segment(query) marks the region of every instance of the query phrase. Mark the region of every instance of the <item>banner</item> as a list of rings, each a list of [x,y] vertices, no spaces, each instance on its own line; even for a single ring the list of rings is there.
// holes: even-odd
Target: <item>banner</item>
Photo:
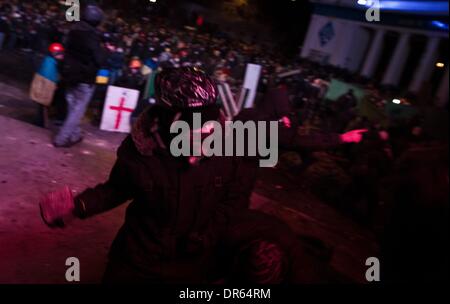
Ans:
[[[152,71],[148,76],[144,92],[144,99],[154,98],[155,92],[155,85],[154,87],[155,80],[157,73],[156,71]]]
[[[98,71],[96,78],[96,84],[107,84],[109,81],[110,73],[109,71],[105,69],[102,69]]]
[[[53,99],[54,93],[57,88],[58,77],[59,79],[57,68],[57,61],[50,56],[46,56],[43,61],[38,71],[34,76],[32,82],[30,86],[30,97],[32,100],[45,106],[49,106]]]
[[[29,97],[34,101],[45,106],[50,106],[53,100],[54,94],[57,88],[57,84],[46,78],[37,73],[36,73],[32,81],[30,88],[30,92]]]
[[[131,127],[130,118],[137,105],[140,91],[113,86],[109,86],[107,91],[100,128],[101,130],[128,133],[131,131]]]
[[[369,121],[378,123],[383,127],[387,128],[389,125],[389,118],[384,108],[381,108],[371,101],[370,102],[370,98],[366,97],[359,103],[358,110],[358,115],[366,117],[370,120]]]
[[[245,101],[244,102],[244,107],[246,108],[252,108],[255,101],[262,67],[261,66],[261,65],[252,64],[248,64],[247,66],[243,87],[246,89],[248,89],[248,93]]]
[[[363,100],[366,94],[366,91],[362,88],[356,85],[350,84],[336,79],[332,79],[328,88],[328,90],[325,96],[325,100],[337,101],[339,97],[340,97],[345,94],[352,88],[353,92],[359,103]]]
[[[231,119],[238,115],[241,109],[239,108],[228,84],[224,82],[218,84],[218,86],[219,100],[223,108],[225,116],[228,118],[226,119]]]

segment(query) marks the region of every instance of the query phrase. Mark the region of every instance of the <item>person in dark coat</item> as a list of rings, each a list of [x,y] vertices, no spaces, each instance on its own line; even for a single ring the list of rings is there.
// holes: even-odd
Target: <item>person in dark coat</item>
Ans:
[[[141,73],[142,63],[140,59],[136,57],[131,59],[128,65],[124,71],[122,76],[117,80],[116,85],[120,87],[137,90],[142,94],[144,89],[145,83],[145,76]]]
[[[175,157],[168,148],[173,137],[169,130],[172,122],[179,119],[189,123],[193,113],[201,113],[203,121],[215,120],[223,123],[225,119],[216,103],[217,91],[214,81],[195,68],[169,69],[159,73],[155,81],[157,104],[142,114],[130,134],[118,149],[116,162],[107,181],[85,191],[74,198],[68,187],[44,197],[40,204],[42,217],[48,226],[64,226],[64,219],[75,217],[85,219],[112,209],[130,200],[124,223],[112,245],[109,256],[109,261],[104,277],[105,283],[202,283],[214,281],[216,265],[227,265],[224,276],[232,281],[237,277],[249,283],[296,283],[319,282],[324,279],[319,270],[304,250],[288,226],[270,216],[249,210],[250,198],[256,180],[258,169],[257,157],[183,156]],[[302,143],[289,134],[287,140],[292,140],[294,145]],[[240,269],[242,264],[255,266]],[[202,128],[201,136],[210,132]],[[343,142],[336,134],[336,143]]]
[[[352,89],[349,89],[347,93],[339,97],[335,104],[336,110],[335,114],[337,118],[337,126],[336,126],[339,131],[344,130],[350,120],[351,121],[355,116],[355,108],[357,105],[357,99]]]
[[[443,283],[448,281],[450,263],[449,256],[449,232],[448,228],[449,218],[449,181],[448,142],[424,142],[408,148],[395,162],[395,169],[391,175],[382,181],[383,199],[390,207],[391,211],[387,219],[384,231],[381,238],[381,263],[383,267],[381,273],[381,281],[389,284],[396,283]]]
[[[113,50],[111,54],[108,59],[108,66],[111,74],[109,84],[111,85],[115,85],[116,81],[122,76],[122,69],[125,63],[125,57],[123,48],[117,45],[112,45]]]
[[[349,159],[353,159],[349,171],[353,181],[353,193],[352,198],[356,200],[359,204],[364,203],[367,211],[359,216],[362,224],[373,227],[376,217],[377,209],[380,201],[379,197],[380,181],[390,172],[392,163],[391,150],[386,138],[383,139],[381,133],[373,127],[368,133],[364,134],[364,139],[360,144],[350,148]]]
[[[106,52],[102,47],[100,35],[97,32],[96,28],[101,22],[103,18],[103,13],[99,7],[92,5],[87,5],[81,15],[82,21],[76,23],[69,33],[66,48],[66,54],[62,70],[62,80],[66,88],[66,100],[68,104],[68,113],[64,123],[53,141],[54,147],[69,147],[82,141],[82,137],[80,123],[90,102],[95,91],[96,75],[105,62],[106,56]]]
[[[6,16],[1,13],[0,14],[0,52],[3,48],[4,43],[6,40],[6,38],[10,30],[10,28],[8,20]]]

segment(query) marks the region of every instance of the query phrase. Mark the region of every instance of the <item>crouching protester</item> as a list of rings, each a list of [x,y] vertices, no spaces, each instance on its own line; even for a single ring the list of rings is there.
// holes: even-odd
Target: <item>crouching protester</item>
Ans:
[[[69,187],[47,195],[40,202],[41,214],[46,224],[52,227],[64,226],[72,218],[85,219],[112,209],[132,199],[127,209],[125,221],[111,247],[108,264],[103,279],[104,283],[194,283],[235,282],[265,284],[286,283],[307,283],[322,282],[322,275],[288,226],[275,218],[249,209],[250,196],[257,176],[258,162],[256,157],[200,156],[173,156],[169,148],[175,135],[169,132],[173,121],[182,120],[190,124],[194,113],[201,113],[203,121],[214,120],[224,124],[224,117],[216,104],[217,90],[214,81],[199,70],[192,68],[166,69],[158,74],[155,81],[155,95],[157,104],[142,113],[133,130],[118,149],[116,162],[107,181],[74,197]],[[212,131],[210,129],[193,130],[190,136],[197,131],[202,137]],[[336,134],[336,143],[345,138]]]

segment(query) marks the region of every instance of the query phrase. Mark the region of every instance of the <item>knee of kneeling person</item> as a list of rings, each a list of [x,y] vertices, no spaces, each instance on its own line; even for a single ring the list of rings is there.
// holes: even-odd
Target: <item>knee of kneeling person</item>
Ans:
[[[281,247],[274,242],[259,239],[253,241],[246,245],[241,247],[239,251],[235,257],[235,261],[231,278],[233,282],[241,283],[264,284],[278,284],[283,283],[286,279],[288,271],[288,260],[287,256]]]

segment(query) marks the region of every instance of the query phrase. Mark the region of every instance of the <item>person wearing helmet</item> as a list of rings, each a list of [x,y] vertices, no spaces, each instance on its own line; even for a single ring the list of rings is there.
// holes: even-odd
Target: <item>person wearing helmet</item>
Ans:
[[[81,141],[82,137],[80,126],[80,122],[94,93],[96,76],[99,69],[104,65],[106,57],[106,51],[102,46],[101,41],[101,37],[95,28],[103,21],[103,12],[97,5],[85,5],[81,15],[81,21],[75,23],[68,35],[66,46],[66,53],[62,70],[62,80],[66,88],[66,99],[68,107],[68,113],[63,125],[54,139],[53,143],[55,147],[69,147]]]
[[[48,120],[49,116],[49,106],[54,104],[57,89],[57,85],[60,79],[59,70],[61,61],[64,59],[64,47],[59,43],[52,43],[48,48],[48,54],[44,58],[31,85],[30,96],[38,105],[38,113],[36,123],[38,126],[47,127],[49,122]]]
[[[132,69],[139,71],[141,69],[142,65],[142,63],[140,59],[138,58],[140,57],[133,57],[131,61],[130,60],[129,68]]]
[[[249,210],[250,197],[256,180],[258,164],[254,157],[220,157],[174,156],[169,149],[174,135],[169,131],[173,122],[182,120],[192,127],[189,136],[199,132],[202,139],[213,131],[208,128],[195,129],[192,117],[193,113],[200,113],[203,121],[213,120],[223,124],[225,120],[216,102],[218,93],[214,80],[196,68],[185,67],[178,69],[166,69],[159,73],[155,80],[155,97],[157,103],[141,114],[131,133],[123,142],[117,152],[117,159],[107,181],[74,197],[69,186],[47,195],[40,201],[41,215],[45,223],[51,227],[63,227],[70,219],[77,218],[85,219],[112,209],[130,200],[124,223],[114,241],[109,254],[109,261],[104,277],[105,283],[197,283],[214,282],[218,273],[233,281],[240,277],[245,281],[254,283],[309,282],[319,282],[321,277],[315,273],[314,263],[308,258],[291,229],[284,223],[268,215]],[[219,270],[217,265],[230,265]],[[247,265],[243,270],[239,265]]]
[[[141,94],[144,89],[145,81],[145,77],[141,72],[142,64],[141,60],[137,57],[133,57],[130,61],[127,68],[123,70],[123,75],[116,81],[116,85],[125,88],[137,90],[141,92]]]
[[[64,58],[64,47],[62,44],[58,43],[52,43],[49,47],[49,51],[52,56],[53,57],[58,60],[63,60]]]

